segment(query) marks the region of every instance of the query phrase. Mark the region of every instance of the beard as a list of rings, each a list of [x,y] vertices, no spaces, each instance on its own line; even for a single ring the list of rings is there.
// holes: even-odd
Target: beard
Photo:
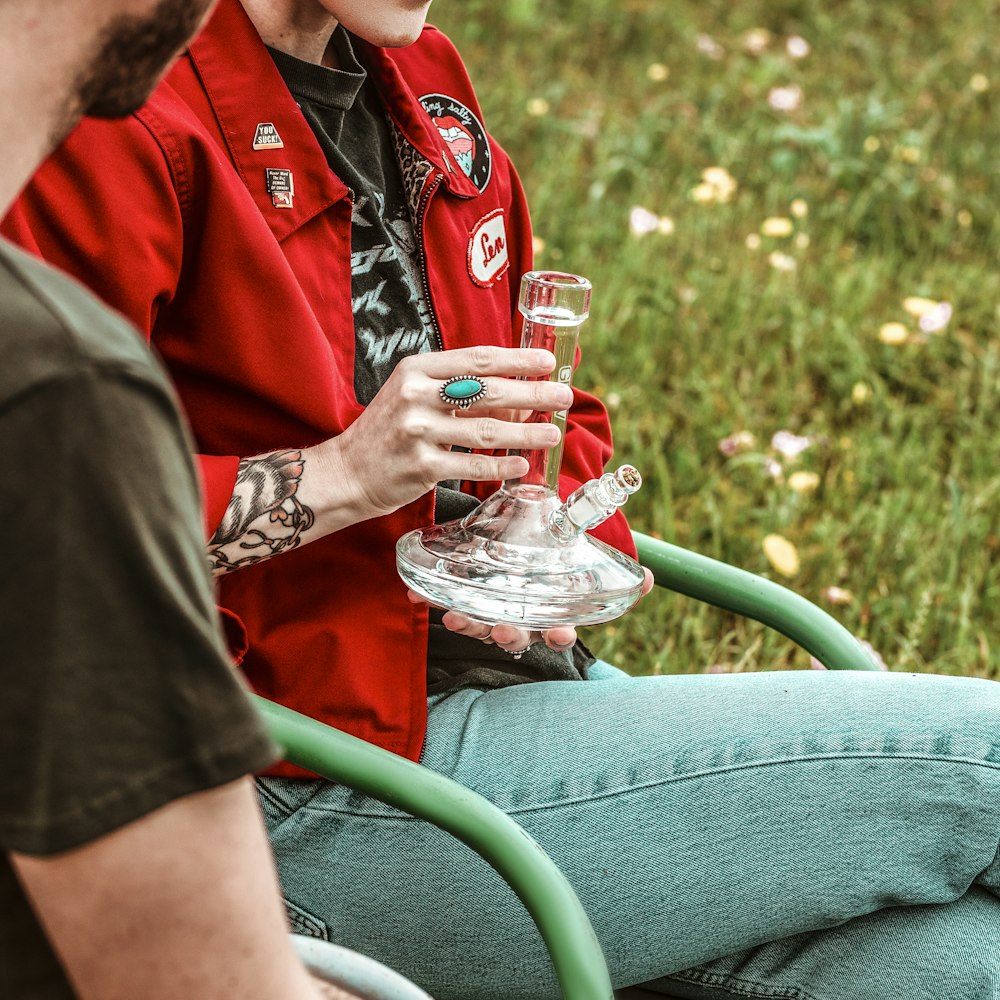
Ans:
[[[75,117],[80,114],[109,119],[124,117],[139,108],[147,99],[174,57],[179,53],[201,25],[214,0],[159,0],[153,11],[143,16],[120,16],[112,21],[97,40],[95,53],[78,77],[75,92]]]

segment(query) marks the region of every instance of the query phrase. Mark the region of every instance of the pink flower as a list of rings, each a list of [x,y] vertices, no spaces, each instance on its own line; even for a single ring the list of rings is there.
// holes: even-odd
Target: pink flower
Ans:
[[[717,446],[720,452],[727,457],[732,457],[732,456],[752,449],[756,444],[756,439],[754,435],[748,431],[743,430],[734,433],[719,441]]]

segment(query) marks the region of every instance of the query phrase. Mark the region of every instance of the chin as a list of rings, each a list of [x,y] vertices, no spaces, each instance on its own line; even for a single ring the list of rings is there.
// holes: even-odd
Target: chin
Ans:
[[[363,10],[356,11],[362,16],[348,16],[356,12],[343,12],[340,21],[349,31],[373,45],[388,48],[403,47],[413,43],[419,38],[425,23],[430,4],[429,0],[385,0],[364,5]]]

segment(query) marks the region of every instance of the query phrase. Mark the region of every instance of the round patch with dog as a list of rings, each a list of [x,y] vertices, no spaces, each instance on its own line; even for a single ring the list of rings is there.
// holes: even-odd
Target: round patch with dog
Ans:
[[[480,192],[484,191],[490,180],[492,168],[491,151],[484,127],[472,111],[454,98],[441,94],[430,94],[419,98],[421,104],[432,119],[444,142],[456,161]]]

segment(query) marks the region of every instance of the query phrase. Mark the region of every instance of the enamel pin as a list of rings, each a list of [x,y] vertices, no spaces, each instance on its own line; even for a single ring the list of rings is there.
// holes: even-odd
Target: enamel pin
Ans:
[[[284,148],[283,142],[273,123],[268,122],[257,124],[253,142],[253,150],[276,149]]]
[[[272,198],[272,203],[275,208],[282,208],[289,209],[293,207],[294,189],[294,182],[291,169],[265,168],[266,189]]]

